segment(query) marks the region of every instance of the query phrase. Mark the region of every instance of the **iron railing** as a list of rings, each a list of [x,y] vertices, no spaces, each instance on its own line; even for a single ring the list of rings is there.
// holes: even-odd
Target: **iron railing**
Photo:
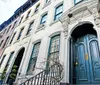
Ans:
[[[45,70],[44,70],[36,75],[34,76],[22,83],[19,85],[59,85],[61,80],[63,76],[62,77],[63,69],[63,68],[61,64],[59,63],[55,63],[55,64]]]

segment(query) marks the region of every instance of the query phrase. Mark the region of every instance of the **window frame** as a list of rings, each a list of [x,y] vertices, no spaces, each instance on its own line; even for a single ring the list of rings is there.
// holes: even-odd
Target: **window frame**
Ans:
[[[29,18],[31,11],[30,9],[27,14],[26,19]]]
[[[24,27],[22,27],[19,34],[17,38],[17,40],[20,40],[22,34],[24,29]]]
[[[63,14],[63,3],[60,4],[55,7],[54,19],[54,21],[58,20],[60,17],[58,19],[56,18],[59,14]],[[59,12],[57,15],[56,13],[58,8],[61,7],[62,5],[62,12]]]
[[[40,45],[41,45],[41,42],[37,42],[37,43],[33,44],[32,51],[31,51],[30,59],[29,59],[28,67],[27,67],[27,72],[26,72],[28,75],[33,73],[30,73],[30,70],[32,70],[32,72],[34,71],[36,65],[37,59],[38,58],[39,50],[40,50]],[[35,48],[36,45],[39,45],[39,47],[38,47],[38,53],[37,56],[33,57],[34,56],[34,49],[36,49],[37,50],[37,48]],[[31,64],[32,59],[35,61],[34,65],[33,64]],[[34,68],[30,69],[30,67],[33,67],[34,66]],[[36,61],[35,58],[36,58]],[[33,65],[33,66],[32,65]]]
[[[8,36],[4,42],[2,48],[3,48],[8,44],[9,36]]]
[[[37,3],[34,13],[38,12],[40,6],[40,2],[38,5]]]
[[[34,19],[33,21],[29,23],[29,25],[26,35],[30,34],[31,31],[34,23]]]
[[[12,29],[16,27],[17,26],[17,22],[19,21],[16,20],[13,25]]]
[[[11,39],[9,44],[11,44],[12,43],[14,38],[16,34],[16,33],[15,31]]]
[[[45,24],[46,22],[46,18],[47,20],[48,13],[44,13],[41,17],[40,24]],[[45,21],[42,20],[46,17]]]
[[[45,0],[46,3],[49,3],[51,1],[49,0]]]
[[[4,57],[1,59],[0,66],[0,68],[6,56],[6,54],[2,56]]]
[[[19,24],[21,23],[24,17],[23,15],[20,19]]]
[[[85,0],[82,0],[76,3],[76,0],[74,0],[74,5],[76,5],[84,1]]]
[[[4,40],[1,40],[0,47],[2,46]]]
[[[47,57],[47,62],[46,62],[46,70],[48,68],[50,62],[48,62],[49,58],[51,57],[50,55],[52,54],[58,53],[59,55],[57,59],[59,60],[59,56],[60,56],[60,43],[62,42],[60,40],[61,40],[61,37],[60,34],[57,34],[57,35],[53,36],[50,38],[50,44],[49,44],[49,48],[48,48],[48,57]],[[50,52],[51,51],[51,43],[52,43],[52,39],[56,38],[57,39],[56,37],[59,37],[59,48],[58,51],[55,51],[55,52]],[[55,46],[54,47],[55,47]],[[55,49],[55,48],[54,49]]]

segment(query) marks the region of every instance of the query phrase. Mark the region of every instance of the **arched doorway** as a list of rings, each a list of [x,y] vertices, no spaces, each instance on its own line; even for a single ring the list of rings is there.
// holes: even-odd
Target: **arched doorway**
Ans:
[[[17,56],[13,65],[11,71],[7,80],[7,84],[8,83],[11,85],[12,85],[16,78],[18,73],[18,70],[20,66],[22,59],[25,49],[24,47],[22,48],[21,48],[17,55]]]
[[[87,24],[82,24],[74,29],[71,35],[71,41],[70,39],[71,44],[70,57],[71,62],[70,63],[70,82],[73,84],[100,84],[100,53],[99,46],[98,42],[97,35],[96,31],[93,29],[93,25],[91,24],[85,23]]]

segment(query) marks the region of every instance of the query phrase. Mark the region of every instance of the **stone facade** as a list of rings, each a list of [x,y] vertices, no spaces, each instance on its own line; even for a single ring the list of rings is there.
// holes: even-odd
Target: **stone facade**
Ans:
[[[70,56],[69,52],[70,48],[70,43],[69,41],[71,37],[71,34],[75,28],[81,25],[86,23],[90,23],[94,25],[93,26],[94,30],[96,30],[98,38],[99,44],[100,42],[100,28],[99,30],[100,24],[100,18],[98,14],[97,8],[98,0],[86,0],[76,5],[74,5],[74,0],[51,0],[47,3],[45,3],[45,0],[40,0],[37,2],[18,17],[19,22],[20,20],[20,19],[23,15],[24,17],[21,23],[22,24],[17,24],[17,25],[14,29],[9,32],[10,36],[9,34],[10,37],[14,36],[12,34],[16,32],[16,34],[14,39],[11,45],[8,44],[5,49],[1,57],[1,61],[2,59],[2,58],[6,53],[6,56],[0,68],[0,73],[2,73],[6,65],[10,55],[10,53],[14,51],[14,54],[12,58],[11,59],[10,64],[7,70],[8,74],[9,73],[14,63],[18,53],[20,49],[24,47],[25,49],[18,71],[17,75],[16,82],[20,83],[24,81],[32,76],[37,74],[37,73],[41,72],[41,70],[45,69],[46,63],[45,61],[47,60],[50,42],[50,39],[54,36],[58,34],[60,34],[60,43],[59,58],[60,62],[63,66],[64,70],[64,76],[62,82],[61,80],[62,85],[65,83],[67,84],[71,82],[69,80],[70,76],[69,73],[70,66],[69,68],[70,60],[69,62]],[[27,74],[27,70],[29,63],[30,58],[31,56],[32,48],[36,42],[40,42],[39,41],[41,42],[40,46],[37,60],[35,68],[32,75],[25,75]],[[60,19],[56,21],[54,21],[55,8],[62,3],[63,3],[63,13]],[[48,14],[47,17],[46,24],[45,22],[42,26],[41,24],[40,26],[41,16],[46,13]],[[30,24],[33,20],[34,22],[30,35],[26,35],[28,29]],[[20,40],[17,40],[17,38],[20,32],[21,28],[22,28],[24,27]],[[36,7],[40,2],[40,6],[38,12],[34,13],[34,11]],[[26,19],[27,14],[31,9],[31,12],[28,18]],[[8,36],[8,34],[6,34],[2,37]],[[0,39],[1,41],[2,39],[2,38]],[[3,30],[5,30],[4,28]],[[42,63],[43,62],[45,63]]]

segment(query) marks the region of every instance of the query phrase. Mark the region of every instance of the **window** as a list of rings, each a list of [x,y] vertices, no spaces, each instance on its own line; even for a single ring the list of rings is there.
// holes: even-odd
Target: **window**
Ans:
[[[59,59],[59,55],[60,43],[60,35],[55,35],[57,36],[52,37],[50,42],[50,46],[49,50],[48,59],[50,59],[51,61],[47,62],[47,67],[50,63],[51,66],[53,62],[52,61],[53,60],[56,61]]]
[[[25,28],[22,28],[18,36],[17,40],[19,40],[21,36],[24,29]]]
[[[26,35],[27,35],[31,32],[34,22],[34,21],[30,23],[28,30]]]
[[[9,37],[10,36],[8,36],[5,41],[2,48],[3,48],[7,45]]]
[[[8,33],[10,28],[11,28],[11,24],[8,28],[6,33]]]
[[[0,47],[2,45],[3,41],[3,39],[0,44]]]
[[[6,28],[4,31],[5,34],[6,30]]]
[[[6,68],[7,66],[8,68],[8,66],[10,63],[12,56],[13,58],[14,52],[11,52],[11,53],[7,62]]]
[[[36,13],[39,9],[40,4],[39,3],[36,7],[35,11]]]
[[[15,21],[13,26],[12,29],[15,28],[15,27],[17,23],[17,21]]]
[[[39,51],[40,46],[40,42],[36,43],[33,47],[32,54],[31,52],[31,57],[29,62],[28,71],[27,69],[27,74],[32,74],[32,73],[34,70],[36,63]]]
[[[83,1],[84,0],[74,0],[74,4],[77,4]]]
[[[3,62],[5,57],[7,56],[5,55],[4,55],[0,63],[0,67],[1,66]]]
[[[29,16],[31,12],[31,10],[30,10],[27,15],[26,18],[26,20]]]
[[[7,63],[5,67],[7,72],[8,67],[10,64],[12,58],[14,54],[14,52],[11,52],[11,53],[7,62]]]
[[[9,40],[9,36],[8,35],[5,46],[7,46]]]
[[[16,34],[16,31],[13,35],[13,38],[12,36],[11,40],[9,44],[11,44]]]
[[[56,7],[55,11],[55,15],[54,20],[58,20],[61,16],[63,12],[63,4],[59,5],[58,7]]]
[[[42,24],[46,22],[47,16],[47,12],[46,14],[42,16],[40,24]]]
[[[19,24],[22,22],[23,16],[22,16],[20,20]]]
[[[46,3],[50,2],[50,0],[46,0]]]

